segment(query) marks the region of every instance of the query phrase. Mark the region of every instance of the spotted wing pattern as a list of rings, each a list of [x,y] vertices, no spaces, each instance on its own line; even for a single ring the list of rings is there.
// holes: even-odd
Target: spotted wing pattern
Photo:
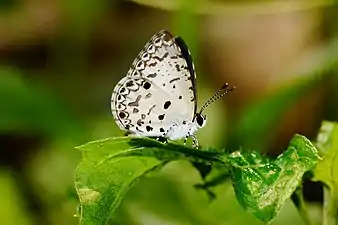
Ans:
[[[111,104],[112,112],[117,124],[120,128],[142,136],[160,136],[166,133],[173,124],[183,120],[190,121],[193,119],[196,109],[195,86],[195,74],[193,64],[188,50],[182,39],[173,37],[168,31],[161,31],[153,36],[136,58],[127,74],[116,86],[112,95]]]

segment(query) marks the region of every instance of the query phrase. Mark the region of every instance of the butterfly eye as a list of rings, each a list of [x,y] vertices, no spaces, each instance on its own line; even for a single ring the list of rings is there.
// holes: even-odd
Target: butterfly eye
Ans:
[[[196,116],[196,122],[199,127],[203,127],[205,124],[206,118],[199,114],[199,115]]]

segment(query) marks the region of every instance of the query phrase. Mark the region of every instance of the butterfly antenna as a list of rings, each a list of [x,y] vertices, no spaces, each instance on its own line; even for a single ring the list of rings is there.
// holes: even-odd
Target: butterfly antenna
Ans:
[[[216,93],[210,98],[207,101],[202,107],[200,111],[201,114],[202,112],[202,111],[214,102],[221,98],[227,94],[232,91],[237,87],[233,86],[229,86],[229,85],[230,84],[226,83],[219,89],[218,89]]]

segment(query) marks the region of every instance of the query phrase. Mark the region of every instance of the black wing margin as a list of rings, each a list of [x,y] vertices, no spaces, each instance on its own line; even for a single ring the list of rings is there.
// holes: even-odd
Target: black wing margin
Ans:
[[[196,114],[197,108],[197,101],[196,82],[196,77],[195,68],[193,62],[192,57],[188,48],[184,41],[181,37],[175,37],[174,39],[177,45],[180,49],[183,56],[187,64],[190,75],[190,79],[191,81],[194,94],[194,115]]]

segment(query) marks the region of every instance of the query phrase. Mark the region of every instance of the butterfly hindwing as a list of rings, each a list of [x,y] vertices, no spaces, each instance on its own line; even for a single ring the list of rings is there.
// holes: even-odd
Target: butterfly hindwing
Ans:
[[[142,136],[160,136],[166,133],[170,128],[175,120],[184,116],[186,113],[180,104],[169,94],[146,78],[140,77],[125,77],[116,86],[113,96],[115,96],[112,103],[112,111],[117,123],[121,129],[128,130],[135,134],[138,134]]]

